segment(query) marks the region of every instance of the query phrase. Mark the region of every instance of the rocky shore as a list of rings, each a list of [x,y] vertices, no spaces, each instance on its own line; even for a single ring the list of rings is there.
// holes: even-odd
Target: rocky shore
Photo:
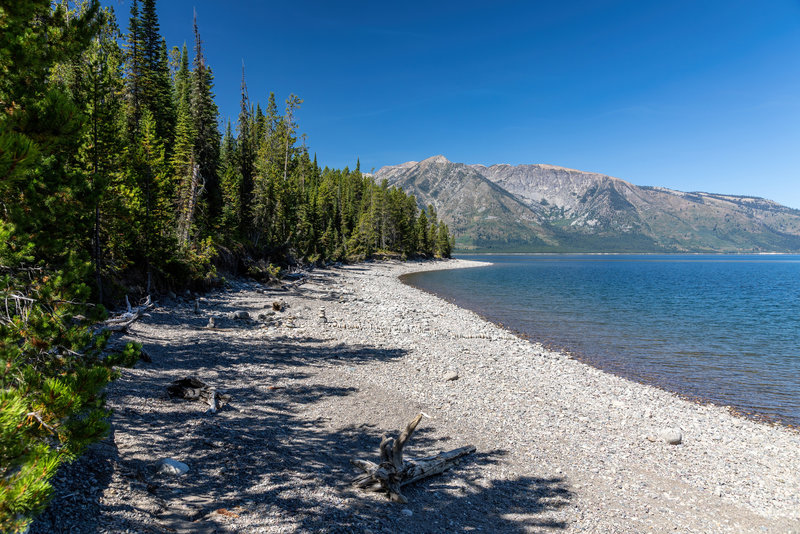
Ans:
[[[30,532],[664,532],[800,532],[800,433],[736,417],[722,407],[694,404],[664,391],[617,377],[518,337],[463,309],[401,283],[397,276],[411,271],[479,266],[473,262],[453,260],[428,263],[374,263],[314,271],[292,285],[275,289],[237,280],[227,290],[200,297],[173,298],[133,325],[127,339],[142,342],[151,361],[138,364],[109,388],[113,435],[58,475],[55,500]],[[450,471],[404,489],[407,505],[351,488],[351,458],[377,459],[381,433],[395,434],[420,411],[428,415],[405,450],[413,458],[472,444],[478,449]],[[213,414],[207,404],[169,397],[165,389],[173,380],[193,376],[231,397]]]

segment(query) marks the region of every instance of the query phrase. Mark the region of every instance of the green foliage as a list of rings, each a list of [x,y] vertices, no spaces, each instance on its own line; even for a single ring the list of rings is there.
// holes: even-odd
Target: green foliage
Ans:
[[[74,285],[67,271],[44,276],[37,270],[7,270],[0,283],[0,296],[11,311],[0,319],[0,531],[9,532],[22,529],[33,516],[45,507],[51,491],[50,480],[61,463],[73,460],[91,443],[103,437],[108,429],[103,389],[116,375],[114,365],[132,365],[138,359],[140,347],[129,344],[123,352],[110,356],[104,353],[109,335],[94,336],[78,318],[80,312],[98,318],[98,311],[73,302],[70,297],[88,296],[88,287]]]
[[[81,313],[97,321],[102,315],[102,308],[89,308],[83,304],[91,294],[85,282],[90,271],[86,244],[89,238],[92,218],[86,216],[100,191],[99,182],[87,180],[87,167],[82,164],[84,135],[92,117],[89,95],[78,91],[73,70],[55,68],[83,58],[103,22],[95,1],[73,15],[60,5],[52,11],[48,0],[5,3],[0,18],[0,145],[3,149],[0,185],[3,206],[0,230],[0,296],[4,305],[0,320],[0,531],[21,531],[33,516],[45,506],[51,490],[49,482],[59,464],[72,459],[107,430],[102,390],[114,376],[113,365],[134,362],[138,349],[129,346],[124,353],[110,358],[103,355],[108,336],[94,336],[78,317]],[[93,169],[99,170],[98,155]]]

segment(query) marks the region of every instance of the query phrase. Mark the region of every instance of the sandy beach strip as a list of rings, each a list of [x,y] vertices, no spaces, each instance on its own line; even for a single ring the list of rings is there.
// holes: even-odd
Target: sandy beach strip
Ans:
[[[143,343],[152,360],[127,371],[108,391],[114,434],[58,476],[55,502],[31,530],[37,532],[800,532],[800,435],[797,431],[738,418],[723,407],[692,403],[660,389],[615,376],[518,337],[471,312],[399,282],[399,275],[423,270],[480,267],[474,262],[451,260],[446,262],[372,263],[315,271],[288,290],[235,281],[230,289],[200,297],[198,314],[191,298],[166,302],[132,328],[128,338]],[[394,434],[421,410],[427,414],[405,453],[412,458],[471,444],[478,450],[449,472],[404,489],[409,503],[400,505],[350,487],[352,457],[377,460],[381,433]],[[203,404],[168,398],[164,390],[171,381],[191,374],[231,394],[231,403],[212,415]],[[177,476],[160,470],[164,457],[186,463],[190,472]],[[236,311],[248,311],[251,321],[229,318]],[[681,444],[667,443],[677,431]],[[275,301],[283,303],[282,311],[271,310]]]

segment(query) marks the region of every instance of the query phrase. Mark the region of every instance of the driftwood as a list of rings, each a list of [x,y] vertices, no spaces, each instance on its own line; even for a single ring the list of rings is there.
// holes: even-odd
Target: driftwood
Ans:
[[[403,448],[415,430],[424,414],[420,413],[414,420],[409,423],[397,440],[383,436],[380,446],[381,463],[377,464],[367,460],[351,460],[352,464],[365,472],[353,480],[352,484],[365,490],[385,493],[393,501],[403,503],[408,502],[400,491],[401,487],[431,476],[442,473],[457,463],[460,458],[475,451],[475,446],[463,447],[446,452],[442,452],[434,456],[417,459],[403,460]]]
[[[126,331],[128,327],[141,317],[144,313],[153,307],[154,305],[151,301],[149,294],[145,301],[142,305],[132,308],[127,296],[125,298],[127,306],[127,310],[99,324],[99,330],[109,330],[113,332],[122,332]]]
[[[167,388],[167,392],[171,398],[177,397],[188,400],[199,401],[209,405],[209,411],[214,414],[221,405],[230,402],[230,395],[216,390],[216,388],[205,383],[194,377],[189,377],[173,381]]]

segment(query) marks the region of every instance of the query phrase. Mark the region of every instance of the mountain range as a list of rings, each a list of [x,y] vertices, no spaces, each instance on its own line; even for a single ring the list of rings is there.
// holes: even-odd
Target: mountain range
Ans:
[[[698,192],[683,192],[660,187],[638,186],[621,179],[595,173],[542,164],[518,165],[472,165],[452,162],[439,155],[421,161],[383,167],[373,177],[413,194],[422,208],[433,204],[439,218],[446,222],[456,237],[456,250],[529,252],[800,252],[800,211],[763,198]]]

